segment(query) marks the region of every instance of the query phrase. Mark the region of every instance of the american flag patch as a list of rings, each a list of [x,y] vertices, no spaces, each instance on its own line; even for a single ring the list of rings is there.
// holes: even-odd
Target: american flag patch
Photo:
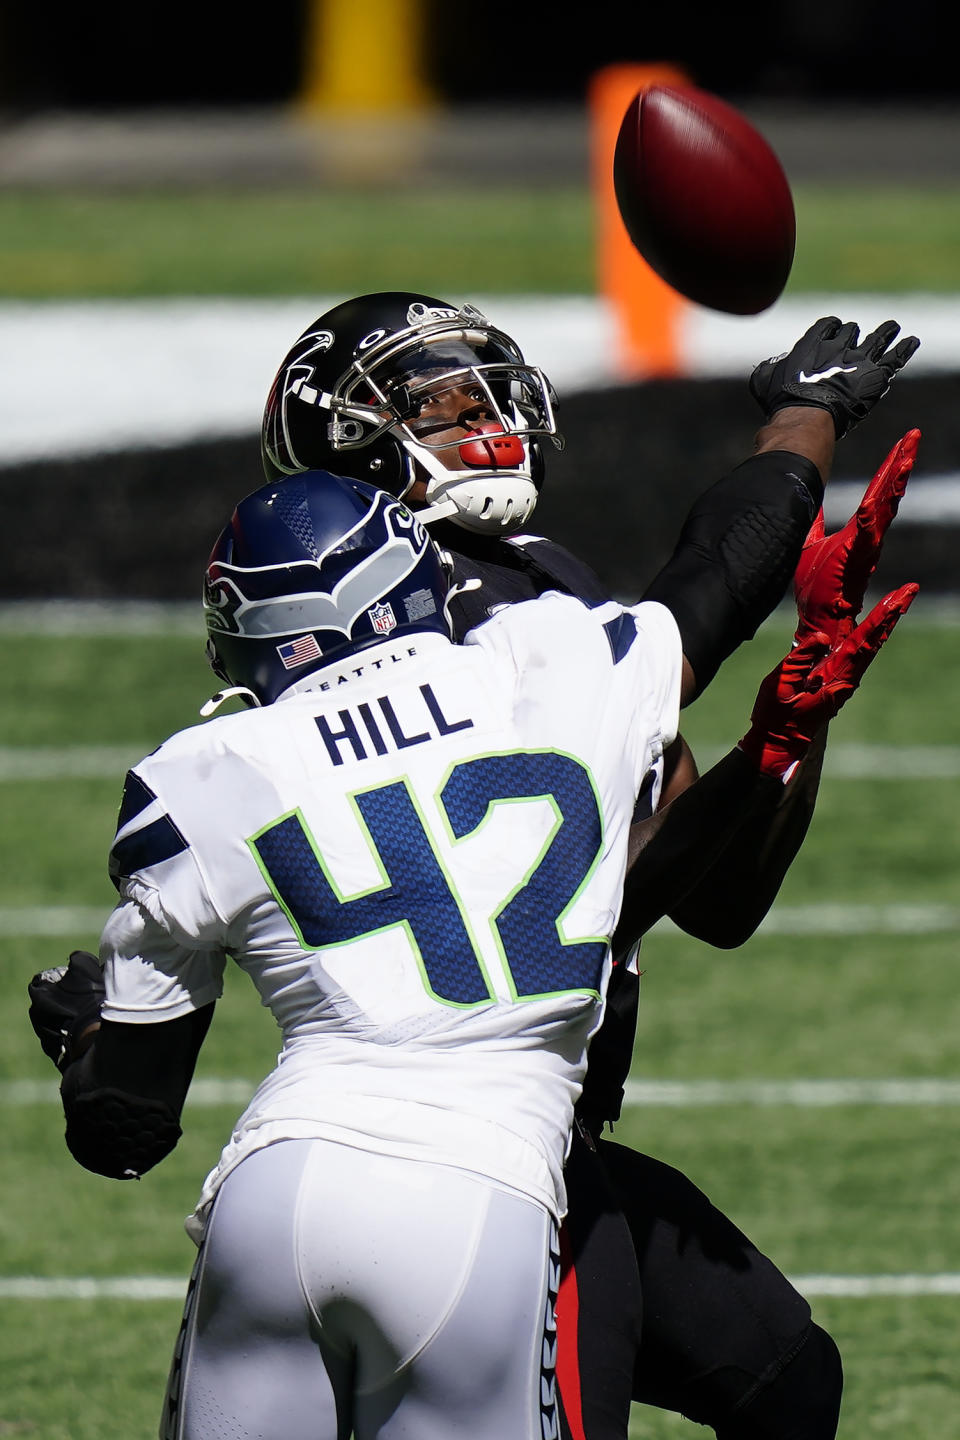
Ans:
[[[435,597],[429,589],[424,588],[413,592],[405,598],[404,605],[408,621],[413,622],[436,613],[437,609]]]
[[[306,634],[297,637],[291,641],[276,647],[278,655],[285,669],[291,669],[322,656],[322,652],[313,634]]]

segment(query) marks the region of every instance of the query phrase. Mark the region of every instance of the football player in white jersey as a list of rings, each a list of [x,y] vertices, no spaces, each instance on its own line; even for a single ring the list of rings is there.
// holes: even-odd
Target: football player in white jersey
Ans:
[[[558,592],[506,609],[454,646],[449,628],[449,570],[411,511],[382,490],[324,472],[307,472],[256,492],[241,503],[212,551],[203,590],[210,660],[228,688],[252,707],[176,734],[128,774],[110,861],[120,900],[103,933],[101,991],[85,956],[31,983],[32,1021],[61,1073],[68,1146],[83,1166],[121,1179],[143,1174],[177,1143],[181,1107],[230,957],[245,970],[281,1028],[282,1054],[237,1123],[188,1224],[200,1247],[168,1390],[162,1433],[177,1440],[223,1435],[271,1440],[435,1440],[455,1434],[539,1440],[556,1432],[553,1393],[556,1226],[565,1209],[563,1166],[590,1038],[602,1014],[636,797],[656,768],[694,685],[673,614],[661,604],[587,606]],[[836,648],[815,633],[777,674],[750,743],[796,757],[850,692],[913,595],[903,586]]]
[[[552,1433],[552,1303],[556,1280],[555,1225],[565,1209],[563,1164],[589,1036],[600,1020],[635,796],[677,729],[683,662],[677,626],[665,606],[587,608],[568,595],[509,609],[458,647],[450,639],[446,570],[426,533],[403,503],[363,483],[310,471],[243,500],[210,557],[204,597],[213,666],[254,707],[177,734],[128,774],[110,865],[121,898],[101,940],[106,990],[96,1042],[64,1078],[68,1144],[81,1163],[117,1176],[141,1173],[176,1140],[179,1106],[230,956],[248,973],[282,1031],[282,1056],[245,1111],[205,1187],[190,1227],[203,1246],[170,1396],[167,1433],[190,1440],[217,1433],[302,1440],[330,1437],[539,1437]],[[469,1336],[476,1361],[469,1373],[451,1364]]]

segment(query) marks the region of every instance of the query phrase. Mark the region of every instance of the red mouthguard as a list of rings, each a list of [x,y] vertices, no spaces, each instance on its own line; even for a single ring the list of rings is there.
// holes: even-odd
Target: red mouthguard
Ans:
[[[465,440],[459,447],[459,455],[464,465],[476,468],[515,468],[521,465],[525,459],[523,443],[518,436],[504,434],[494,422],[484,422],[470,429],[480,438]]]

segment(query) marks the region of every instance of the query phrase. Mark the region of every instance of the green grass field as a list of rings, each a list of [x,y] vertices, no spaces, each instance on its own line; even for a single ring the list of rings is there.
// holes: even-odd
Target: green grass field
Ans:
[[[960,1077],[960,991],[955,981],[957,929],[936,907],[956,913],[960,847],[960,785],[955,718],[960,701],[957,630],[936,623],[917,604],[830,736],[837,767],[825,780],[811,833],[776,907],[798,919],[791,933],[761,933],[739,951],[720,953],[675,933],[655,933],[644,946],[644,991],[633,1076],[643,1081],[954,1080]],[[181,1225],[241,1106],[187,1101],[184,1138],[172,1156],[139,1184],[114,1183],[81,1171],[66,1153],[52,1072],[26,1019],[25,986],[34,969],[61,962],[72,945],[93,946],[114,895],[104,872],[124,767],[195,716],[211,686],[197,627],[196,635],[94,637],[0,632],[0,757],[4,823],[0,837],[0,984],[7,1024],[0,1074],[4,1116],[0,1173],[0,1284],[19,1278],[187,1277],[193,1251]],[[731,1104],[628,1107],[616,1137],[685,1169],[791,1276],[960,1276],[960,1173],[956,1161],[956,1090],[951,1104]],[[146,1440],[154,1434],[180,1307],[176,1298],[26,1299],[0,1291],[0,1435],[37,1440]],[[812,1297],[815,1315],[834,1332],[846,1359],[847,1387],[840,1439],[960,1440],[960,1383],[953,1348],[960,1294]],[[757,682],[781,652],[790,631],[778,615],[731,662],[685,718],[684,731],[703,755],[718,753],[742,733]],[[201,1058],[197,1081],[233,1079],[252,1087],[276,1054],[277,1034],[241,975],[232,975]],[[900,778],[887,750],[879,778],[849,779],[840,772],[864,746],[896,746],[902,759],[923,752],[934,771],[929,779]],[[635,1407],[630,1440],[704,1434],[679,1417]],[[849,934],[822,934],[825,908],[855,905],[873,918]],[[915,906],[899,931],[890,917]]]
[[[167,295],[257,295],[341,294],[404,288],[435,294],[592,294],[596,287],[592,198],[586,186],[495,189],[483,185],[461,191],[267,190],[97,194],[0,191],[0,299],[116,298]],[[913,189],[856,184],[796,186],[797,250],[786,293],[954,293],[958,284],[957,255],[960,250],[960,195],[952,184]]]

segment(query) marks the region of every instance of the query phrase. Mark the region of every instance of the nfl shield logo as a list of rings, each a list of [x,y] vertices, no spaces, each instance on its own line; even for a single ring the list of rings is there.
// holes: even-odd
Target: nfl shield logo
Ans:
[[[387,602],[369,609],[367,613],[374,630],[380,634],[387,635],[396,627],[397,622],[391,605]]]

